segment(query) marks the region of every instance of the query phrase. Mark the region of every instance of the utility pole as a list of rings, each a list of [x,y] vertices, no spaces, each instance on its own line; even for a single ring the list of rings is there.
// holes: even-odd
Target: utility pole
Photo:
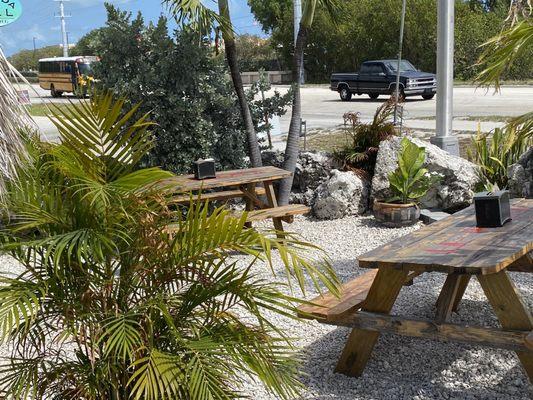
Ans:
[[[33,39],[33,63],[35,66],[36,62],[36,37],[31,38]]]
[[[394,121],[395,126],[398,122],[398,104],[400,97],[399,85],[400,83],[400,75],[403,41],[404,31],[406,8],[406,0],[403,0],[402,5],[400,28],[399,48],[397,64],[396,79],[395,98]]]
[[[459,146],[457,137],[452,134],[453,109],[454,47],[454,1],[448,0],[438,0],[437,42],[437,91],[436,136],[431,137],[430,142],[454,155],[459,155]]]
[[[299,31],[301,18],[302,16],[302,5],[301,0],[293,0],[294,14],[294,47],[296,47],[296,44]],[[304,72],[303,74],[304,69],[302,67],[302,70],[300,78],[300,83],[303,84],[304,82]]]
[[[62,41],[63,47],[63,55],[64,57],[68,57],[68,41],[66,27],[66,23],[65,18],[67,17],[64,12],[64,1],[69,1],[67,0],[53,0],[59,2],[60,12],[59,16],[61,24]]]

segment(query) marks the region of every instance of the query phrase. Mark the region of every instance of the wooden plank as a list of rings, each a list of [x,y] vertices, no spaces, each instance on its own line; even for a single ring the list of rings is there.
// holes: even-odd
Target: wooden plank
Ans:
[[[447,321],[451,315],[452,311],[459,288],[460,278],[461,275],[457,274],[449,274],[446,279],[436,304],[436,315],[435,319],[437,323],[443,323]]]
[[[284,206],[276,206],[273,208],[268,208],[259,210],[255,210],[248,213],[247,221],[258,221],[271,218],[280,220],[281,224],[281,218],[287,216],[292,216],[296,215],[305,214],[310,211],[309,207],[299,204],[291,204]],[[280,226],[280,230],[282,230],[282,226]]]
[[[173,177],[162,181],[159,185],[178,191],[187,192],[199,190],[204,190],[218,188],[244,185],[250,183],[259,183],[267,180],[274,181],[282,179],[291,175],[291,172],[275,167],[268,166],[266,167],[254,168],[238,170],[224,171],[217,172],[216,178],[201,180],[196,180],[193,175],[185,175]]]
[[[341,290],[341,296],[337,297],[330,293],[319,296],[311,300],[312,304],[307,304],[301,305],[298,309],[298,314],[301,318],[318,319],[324,319],[330,321],[335,320],[347,312],[355,311],[363,304],[367,296],[373,281],[377,273],[377,270],[371,270],[342,285]]]
[[[526,347],[527,347],[531,350],[533,350],[533,331],[531,332],[530,332],[526,338]]]
[[[460,275],[459,284],[459,286],[457,290],[457,293],[452,309],[453,312],[457,312],[459,309],[459,305],[462,299],[470,281],[472,275],[464,274],[466,275]]]
[[[529,252],[517,260],[510,264],[507,268],[508,271],[521,272],[533,273],[533,253]]]
[[[505,270],[495,274],[477,276],[482,288],[501,324],[504,329],[531,331],[533,330],[533,318],[527,306],[522,300],[518,291]],[[516,353],[522,364],[531,382],[533,383],[533,353],[518,351]]]
[[[383,267],[413,271],[437,271],[447,273],[460,273],[481,274],[494,273],[503,269],[529,252],[533,250],[533,199],[520,199],[512,202],[511,213],[513,220],[502,227],[496,228],[477,228],[473,206],[467,209],[378,248],[361,256],[359,260],[359,265],[364,268],[378,268]]]
[[[188,204],[191,200],[196,201],[196,200],[203,201],[223,201],[235,198],[239,198],[246,197],[242,190],[237,189],[235,190],[227,190],[214,192],[195,194],[180,195],[175,197],[174,202],[182,204]],[[256,187],[255,192],[258,195],[265,195],[265,190],[261,187]]]
[[[328,292],[328,293],[320,295],[309,301],[314,304],[307,304],[301,305],[298,309],[298,316],[302,318],[320,320],[336,321],[347,313],[351,313],[361,308],[365,301],[373,281],[378,270],[371,270],[342,285],[341,290],[341,296],[337,297]],[[404,285],[410,285],[415,276],[420,275],[416,273],[407,275]]]
[[[354,328],[349,336],[336,367],[335,371],[350,376],[360,376],[362,373],[369,359],[376,342],[379,337],[379,333],[375,331],[371,331],[363,329]],[[368,311],[382,313],[389,313],[396,299],[408,276],[408,272],[389,269],[379,269],[367,297],[362,309]]]
[[[324,323],[335,325],[355,328],[378,332],[395,334],[403,336],[424,338],[442,341],[450,341],[506,349],[515,351],[530,352],[533,356],[533,348],[528,343],[529,331],[511,330],[506,330],[482,327],[466,326],[446,323],[437,325],[434,321],[407,319],[397,316],[359,311],[359,312],[347,314],[344,318]]]

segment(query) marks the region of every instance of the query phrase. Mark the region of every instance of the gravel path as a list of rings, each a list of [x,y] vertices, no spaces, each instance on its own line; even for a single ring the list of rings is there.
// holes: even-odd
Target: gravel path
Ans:
[[[340,399],[344,400],[413,399],[419,400],[434,399],[514,399],[519,400],[533,399],[533,387],[528,381],[515,354],[509,351],[389,335],[382,335],[361,378],[351,378],[332,372],[349,332],[348,328],[327,326],[314,322],[300,322],[277,317],[279,325],[293,336],[299,338],[296,344],[303,349],[305,361],[302,367],[302,381],[306,388],[301,399]],[[327,250],[333,261],[335,270],[342,281],[346,281],[366,271],[357,267],[357,256],[422,226],[399,229],[389,229],[376,224],[372,217],[351,217],[333,221],[312,221],[300,216],[289,228],[307,240]],[[414,285],[403,289],[392,311],[396,314],[422,318],[432,318],[434,314],[434,305],[446,276],[438,273],[427,273],[416,279]],[[459,313],[453,315],[452,322],[498,327],[498,323],[477,282],[473,279],[463,299]],[[512,274],[512,278],[521,291],[530,308],[533,309],[533,277],[528,274]],[[275,399],[257,383],[251,381],[245,391],[254,399]],[[267,277],[267,271],[260,271],[258,267],[255,271]],[[316,295],[310,287],[308,299]]]
[[[344,400],[413,399],[418,400],[441,399],[513,399],[520,400],[533,399],[533,386],[529,384],[516,356],[512,352],[479,347],[386,335],[382,335],[362,377],[353,379],[333,372],[335,365],[350,329],[322,325],[315,322],[301,322],[275,316],[277,324],[292,336],[299,338],[295,344],[302,349],[304,360],[301,380],[305,387],[301,399],[340,399]],[[344,282],[365,271],[358,269],[356,263],[357,256],[382,244],[413,231],[421,226],[399,229],[384,228],[376,224],[371,217],[353,217],[332,221],[313,221],[299,216],[289,229],[328,251],[338,275]],[[434,314],[434,305],[445,278],[441,273],[423,274],[413,285],[403,289],[393,310],[395,314],[424,318],[432,318]],[[453,315],[452,322],[497,326],[497,322],[477,283],[473,280],[461,304],[460,312]],[[513,279],[521,291],[529,307],[533,310],[533,276],[526,274],[512,274]],[[245,388],[245,392],[250,398],[259,400],[276,399],[271,394],[267,393],[259,383],[250,381]],[[9,259],[3,256],[0,260],[0,271],[15,271],[18,266]],[[265,277],[272,277],[265,265],[257,265],[254,272]],[[281,273],[282,269],[278,259],[275,270]],[[308,297],[312,298],[316,293],[310,287]],[[8,349],[0,347],[0,356]]]

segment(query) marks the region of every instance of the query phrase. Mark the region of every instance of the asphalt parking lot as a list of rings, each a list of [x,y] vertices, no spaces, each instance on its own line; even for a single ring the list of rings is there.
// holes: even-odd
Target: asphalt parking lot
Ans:
[[[502,87],[499,93],[480,88],[460,86],[454,88],[453,108],[454,112],[454,130],[463,131],[475,131],[479,120],[483,131],[488,131],[502,124],[501,117],[517,116],[533,110],[533,86],[508,86]],[[362,120],[370,120],[378,106],[388,98],[382,95],[376,100],[370,99],[367,95],[355,96],[348,102],[341,101],[338,94],[325,86],[310,87],[303,87],[301,92],[302,102],[302,119],[306,121],[308,130],[317,129],[332,128],[343,123],[343,114],[350,111],[359,112]],[[408,97],[404,107],[404,118],[406,126],[415,129],[435,129],[436,99],[424,100],[420,97]],[[288,129],[290,113],[286,113],[280,120],[282,133]],[[279,92],[285,92],[287,88],[278,88]]]

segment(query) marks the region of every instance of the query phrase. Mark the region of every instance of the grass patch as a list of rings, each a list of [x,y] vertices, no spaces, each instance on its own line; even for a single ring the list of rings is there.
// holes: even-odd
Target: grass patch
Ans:
[[[323,129],[318,133],[308,134],[306,150],[309,151],[319,151],[331,153],[337,150],[341,150],[345,145],[350,144],[350,139],[344,131],[340,129],[330,130]],[[467,150],[471,145],[474,132],[454,132],[458,136],[460,155],[463,158],[468,159],[467,154]],[[428,130],[429,136],[434,136],[434,131]],[[422,137],[414,135],[424,140],[429,141],[428,137]]]
[[[457,117],[454,119],[461,120],[470,121],[491,122],[507,122],[511,119],[516,117],[510,116],[489,115],[487,116],[471,116]]]
[[[50,113],[49,109],[52,108],[52,106],[44,104],[45,103],[37,103],[39,104],[35,104],[27,105],[26,108],[31,116],[48,116]],[[61,109],[65,109],[71,104],[63,103],[56,103],[53,107],[58,107]]]

